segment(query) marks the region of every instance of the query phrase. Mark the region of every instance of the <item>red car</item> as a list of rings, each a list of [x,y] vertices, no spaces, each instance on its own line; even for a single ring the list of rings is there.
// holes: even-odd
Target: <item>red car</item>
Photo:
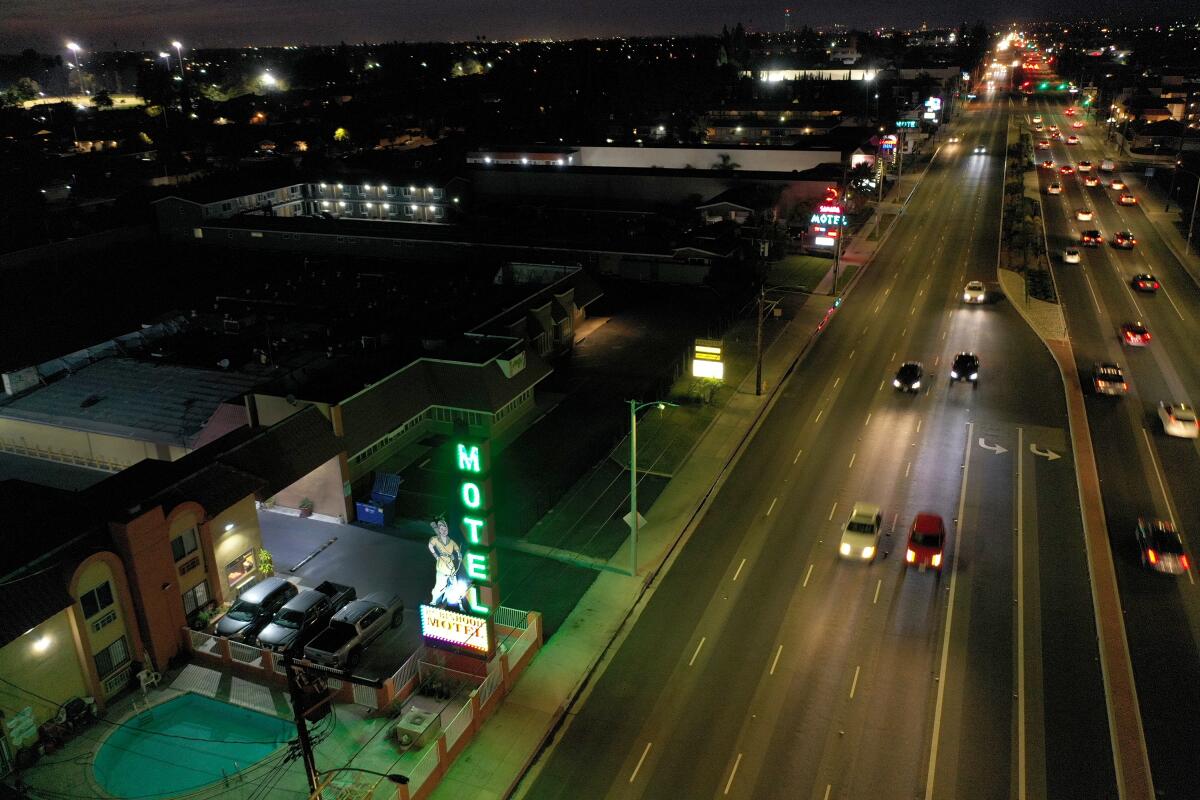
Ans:
[[[1070,107],[1065,110],[1065,115],[1068,116],[1073,116],[1076,114],[1076,110]]]
[[[916,565],[923,570],[928,566],[940,571],[942,563],[945,540],[945,530],[942,517],[929,513],[917,513],[911,527],[905,557],[906,565]]]
[[[1075,168],[1068,164],[1063,164],[1059,169],[1060,174],[1067,175],[1074,174]]]
[[[1040,163],[1041,168],[1046,169],[1053,169],[1055,165],[1052,159],[1048,159]]]
[[[1125,344],[1133,346],[1147,346],[1151,340],[1151,335],[1146,327],[1140,322],[1126,323],[1121,326],[1122,339]]]

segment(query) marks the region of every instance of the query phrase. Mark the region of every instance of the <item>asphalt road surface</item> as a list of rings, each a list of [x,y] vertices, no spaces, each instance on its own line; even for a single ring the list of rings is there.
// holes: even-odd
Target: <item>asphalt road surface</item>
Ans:
[[[1007,102],[982,98],[950,130],[964,141],[942,146],[892,236],[795,374],[661,584],[522,792],[527,798],[910,798],[1116,797],[1110,745],[1061,382],[1052,358],[998,291],[995,278]],[[944,572],[905,570],[906,529],[919,510],[941,514],[950,533]],[[872,564],[838,560],[839,529],[860,499],[882,506],[885,534]],[[959,350],[974,350],[982,360],[978,388],[948,381],[950,359]],[[906,359],[922,360],[926,375],[916,396],[891,388],[894,371]],[[961,303],[963,285],[972,278],[987,281],[993,296],[981,307]]]
[[[1156,414],[1159,400],[1200,401],[1200,332],[1197,328],[1200,291],[1145,214],[1163,212],[1161,202],[1142,196],[1138,206],[1120,206],[1119,193],[1106,186],[1113,177],[1132,178],[1119,159],[1116,175],[1100,173],[1105,185],[1088,189],[1080,176],[1057,176],[1065,191],[1061,196],[1042,195],[1050,248],[1057,256],[1066,245],[1077,242],[1081,228],[1098,228],[1110,239],[1117,230],[1133,230],[1138,242],[1135,249],[1083,248],[1080,265],[1067,265],[1055,258],[1056,278],[1065,303],[1070,334],[1088,402],[1088,415],[1104,496],[1105,512],[1119,585],[1154,786],[1161,798],[1188,798],[1200,796],[1196,774],[1200,751],[1200,590],[1193,572],[1177,579],[1143,569],[1134,535],[1138,517],[1173,520],[1186,539],[1200,517],[1200,460],[1195,441],[1166,437]],[[1105,141],[1106,127],[1088,122],[1076,147],[1054,142],[1049,155],[1057,165],[1114,158],[1115,149]],[[1123,367],[1130,390],[1124,398],[1094,395],[1088,382],[1095,361],[1114,361]],[[1119,340],[1118,326],[1141,319],[1153,337],[1148,348],[1125,347]],[[1069,133],[1072,118],[1064,115],[1065,104],[1037,103],[1047,125],[1053,123]],[[1163,287],[1157,294],[1136,293],[1130,286],[1133,275],[1147,272],[1156,275]],[[1088,224],[1075,218],[1078,208],[1092,209],[1096,218]],[[1040,169],[1042,188],[1053,179]]]

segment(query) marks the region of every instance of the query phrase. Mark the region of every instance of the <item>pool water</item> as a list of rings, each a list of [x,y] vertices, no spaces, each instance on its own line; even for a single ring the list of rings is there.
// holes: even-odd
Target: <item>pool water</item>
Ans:
[[[296,735],[296,729],[291,722],[238,706],[190,693],[151,708],[127,720],[103,741],[93,763],[94,778],[106,792],[117,797],[168,798],[217,782],[264,759]]]

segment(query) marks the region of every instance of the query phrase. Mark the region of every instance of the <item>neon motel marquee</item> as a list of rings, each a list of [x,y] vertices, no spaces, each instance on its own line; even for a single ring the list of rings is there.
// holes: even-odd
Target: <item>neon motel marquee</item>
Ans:
[[[499,593],[490,471],[490,446],[487,440],[459,441],[455,446],[455,465],[458,476],[457,498],[461,509],[461,523],[466,542],[463,564],[468,582],[466,597],[468,615],[428,605],[420,606],[422,636],[491,656],[495,649],[495,634],[492,616],[499,603]]]

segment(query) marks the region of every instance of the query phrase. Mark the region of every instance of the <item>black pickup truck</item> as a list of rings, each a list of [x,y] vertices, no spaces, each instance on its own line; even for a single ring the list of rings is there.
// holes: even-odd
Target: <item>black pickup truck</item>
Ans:
[[[290,651],[299,652],[307,642],[327,625],[331,617],[356,598],[356,589],[329,581],[324,581],[315,588],[302,591],[280,608],[271,621],[257,636],[259,646],[279,652]]]

